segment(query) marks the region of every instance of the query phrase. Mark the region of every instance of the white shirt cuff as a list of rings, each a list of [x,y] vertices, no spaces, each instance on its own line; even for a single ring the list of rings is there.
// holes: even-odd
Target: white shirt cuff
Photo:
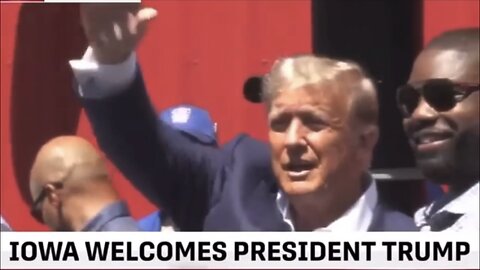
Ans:
[[[83,98],[101,98],[111,96],[122,91],[126,90],[135,78],[136,66],[136,56],[133,52],[124,62],[113,65],[109,65],[99,64],[95,58],[91,46],[86,51],[82,59],[69,61],[75,77],[79,85],[78,90],[79,95]]]

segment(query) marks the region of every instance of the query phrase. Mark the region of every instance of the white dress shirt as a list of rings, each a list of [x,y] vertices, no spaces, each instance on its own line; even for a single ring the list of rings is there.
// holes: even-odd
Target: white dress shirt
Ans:
[[[347,232],[367,232],[373,219],[374,207],[375,209],[378,199],[378,194],[375,182],[372,180],[368,188],[356,202],[340,217],[324,228],[319,228],[314,231]],[[289,226],[292,231],[296,231],[295,230],[291,217],[288,201],[284,193],[280,191],[277,194],[277,201],[276,199],[277,206],[281,213],[284,220]]]
[[[81,97],[86,98],[100,98],[114,94],[126,89],[135,78],[136,66],[136,56],[134,52],[123,62],[118,64],[112,65],[99,64],[93,55],[93,51],[89,46],[82,59],[69,61],[72,70],[77,81],[80,86],[78,90]],[[82,86],[89,86],[82,90]]]
[[[479,225],[480,214],[479,213],[480,209],[479,205],[480,201],[479,192],[479,183],[477,183],[453,200],[437,211],[436,214],[445,211],[456,214],[460,214],[462,216],[454,223],[443,231],[455,232],[462,231],[473,231],[478,232],[480,228]],[[415,222],[418,227],[420,227],[421,231],[430,231],[431,229],[427,222],[427,217],[431,215],[432,208],[435,202],[427,206],[420,208],[415,214]]]

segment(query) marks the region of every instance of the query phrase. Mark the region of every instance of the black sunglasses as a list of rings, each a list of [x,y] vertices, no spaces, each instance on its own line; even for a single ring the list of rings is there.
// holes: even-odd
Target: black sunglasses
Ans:
[[[47,195],[47,190],[46,186],[48,185],[52,185],[55,189],[59,189],[63,188],[63,182],[58,182],[54,183],[46,184],[46,185],[42,187],[42,190],[37,198],[33,201],[32,206],[30,210],[31,215],[35,218],[35,220],[39,222],[40,223],[44,223],[43,219],[42,210],[42,203],[45,198]]]
[[[480,89],[480,84],[454,82],[448,79],[432,79],[414,85],[410,84],[403,85],[397,89],[397,104],[404,117],[410,117],[417,107],[422,96],[430,107],[439,112],[449,111],[456,106],[456,104],[464,100],[472,93]]]

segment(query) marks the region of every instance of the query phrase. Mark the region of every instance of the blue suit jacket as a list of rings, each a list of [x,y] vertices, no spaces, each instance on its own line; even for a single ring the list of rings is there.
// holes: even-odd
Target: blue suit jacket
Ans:
[[[281,231],[288,230],[288,226],[284,223],[276,204],[276,196],[278,189],[270,164],[270,151],[268,145],[245,135],[240,135],[219,150],[197,143],[165,124],[159,124],[152,106],[148,98],[140,71],[138,71],[135,80],[126,91],[107,98],[82,100],[100,146],[107,155],[132,183],[147,197],[169,215],[180,230],[264,231]],[[412,219],[398,212],[391,211],[379,204],[375,212],[370,231],[393,231],[416,230]],[[85,88],[93,85],[81,85]]]

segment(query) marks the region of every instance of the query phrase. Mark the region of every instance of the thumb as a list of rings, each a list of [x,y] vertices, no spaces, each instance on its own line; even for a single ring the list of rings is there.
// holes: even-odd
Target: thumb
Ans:
[[[156,9],[147,7],[146,8],[142,8],[137,12],[136,17],[139,23],[141,23],[149,21],[156,17],[158,12],[157,11]]]
[[[151,20],[157,16],[157,12],[155,9],[151,8],[142,8],[135,14],[129,13],[128,16],[129,17],[128,22],[128,26],[130,33],[136,34],[143,31],[141,29],[145,28],[146,23],[150,20]]]

